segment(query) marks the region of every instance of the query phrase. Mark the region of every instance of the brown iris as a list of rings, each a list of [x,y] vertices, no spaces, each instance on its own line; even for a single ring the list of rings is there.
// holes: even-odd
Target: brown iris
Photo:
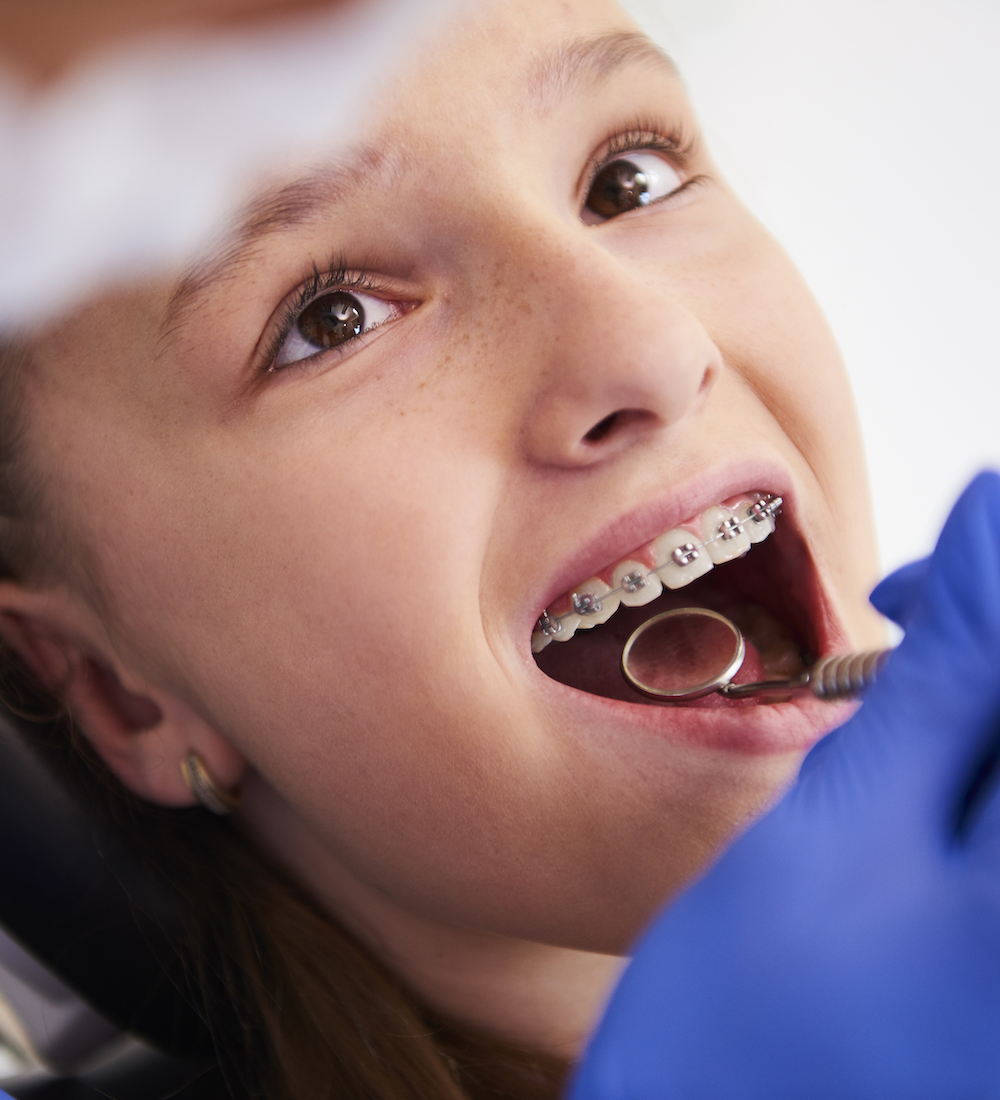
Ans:
[[[586,202],[586,207],[601,217],[610,218],[649,203],[650,197],[648,176],[637,166],[628,160],[616,160],[602,168],[593,181]]]
[[[318,298],[304,309],[297,320],[297,328],[302,337],[314,346],[324,349],[333,349],[361,334],[365,321],[363,308],[357,298],[345,291],[335,291]]]

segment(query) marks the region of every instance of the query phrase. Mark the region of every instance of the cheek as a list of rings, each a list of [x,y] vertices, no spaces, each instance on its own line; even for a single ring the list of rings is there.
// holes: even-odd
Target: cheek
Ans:
[[[799,451],[815,466],[835,465],[861,454],[860,440],[848,378],[831,331],[816,302],[789,258],[763,229],[751,222],[740,235],[733,234],[734,248],[722,258],[718,269],[726,274],[713,283],[713,300],[706,323],[730,364],[743,375]]]
[[[222,728],[229,730],[268,766],[282,766],[274,729],[314,730],[328,753],[330,720],[335,713],[341,745],[355,737],[357,752],[376,755],[397,730],[435,705],[442,683],[474,679],[468,666],[484,646],[479,594],[484,549],[497,478],[494,463],[447,430],[447,416],[415,411],[403,417],[388,414],[356,432],[324,415],[279,433],[251,433],[198,457],[176,457],[167,469],[135,471],[144,491],[127,494],[148,504],[117,517],[118,544],[112,617],[129,645],[151,671],[167,676]]]
[[[727,366],[740,375],[800,454],[814,467],[838,480],[837,468],[847,463],[857,484],[861,446],[849,383],[832,334],[808,288],[784,251],[720,183],[708,193],[681,212],[677,221],[662,221],[653,213],[655,231],[634,237],[624,233],[614,242],[623,257],[653,274],[665,293],[696,318],[722,352]]]
[[[818,561],[828,570],[841,603],[841,613],[860,647],[884,645],[883,630],[866,599],[877,578],[878,564],[862,439],[853,396],[844,364],[826,320],[792,262],[762,230],[748,232],[738,248],[727,260],[727,279],[717,285],[703,307],[707,327],[733,369],[749,387],[805,464],[801,472],[816,484],[819,494],[804,501],[804,516]]]
[[[835,340],[818,306],[793,264],[771,237],[738,206],[715,207],[719,225],[692,238],[695,245],[671,257],[665,272],[671,292],[701,323],[722,352],[729,374],[713,395],[719,424],[732,418],[734,409],[752,402],[746,416],[778,445],[803,481],[802,520],[833,585],[844,619],[860,647],[883,644],[881,628],[866,601],[877,576],[877,557],[861,435],[848,378]]]

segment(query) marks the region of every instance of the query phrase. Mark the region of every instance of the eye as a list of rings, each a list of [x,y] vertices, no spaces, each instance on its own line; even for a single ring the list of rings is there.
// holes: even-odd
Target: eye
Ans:
[[[323,293],[303,307],[293,321],[273,363],[272,371],[324,352],[340,348],[368,332],[403,313],[400,306],[368,294],[340,289]]]
[[[684,181],[675,169],[661,156],[653,152],[637,150],[615,159],[602,167],[593,180],[585,202],[584,220],[592,224],[649,204],[666,197],[683,186]]]

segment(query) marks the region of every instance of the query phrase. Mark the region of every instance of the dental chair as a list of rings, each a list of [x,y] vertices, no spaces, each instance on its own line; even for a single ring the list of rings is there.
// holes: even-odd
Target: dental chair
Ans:
[[[162,886],[155,884],[123,843],[89,815],[53,765],[49,738],[40,735],[40,727],[0,706],[0,1036],[24,1057],[30,1071],[0,1080],[0,1088],[18,1100],[167,1100],[229,1100],[231,1094],[215,1059],[208,1029],[176,979],[176,962],[153,915],[171,903]]]

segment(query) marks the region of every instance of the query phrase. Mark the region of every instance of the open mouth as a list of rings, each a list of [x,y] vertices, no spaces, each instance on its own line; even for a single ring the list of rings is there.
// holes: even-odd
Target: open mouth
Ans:
[[[621,653],[632,632],[653,616],[676,607],[702,607],[721,613],[737,625],[746,639],[746,657],[734,680],[736,684],[793,677],[811,664],[822,647],[815,621],[817,594],[813,567],[804,541],[791,524],[777,521],[782,499],[766,492],[747,492],[706,510],[700,516],[675,527],[551,602],[539,618],[531,640],[537,666],[552,679],[592,695],[648,705],[652,702],[632,689],[621,673]],[[756,705],[752,700],[735,701],[711,695],[671,705],[690,707],[742,707]]]

